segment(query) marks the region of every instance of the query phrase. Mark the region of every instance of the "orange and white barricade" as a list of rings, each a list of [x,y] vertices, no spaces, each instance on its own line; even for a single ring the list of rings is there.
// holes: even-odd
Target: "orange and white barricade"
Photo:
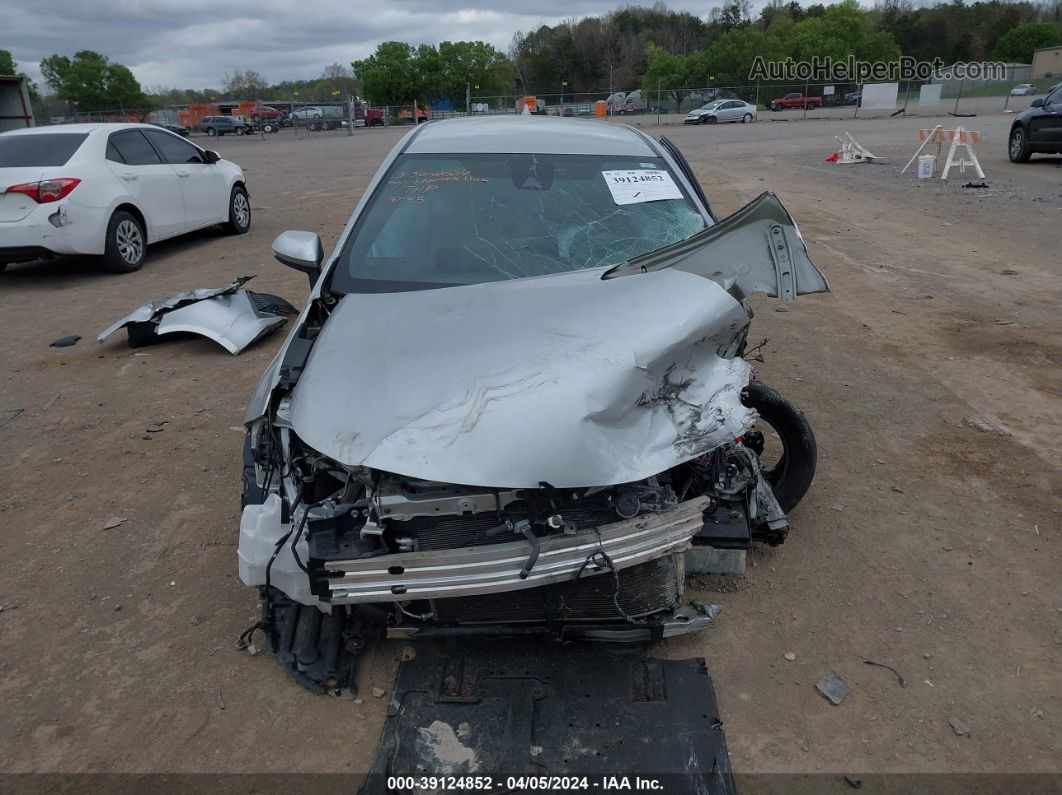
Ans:
[[[952,130],[943,129],[942,124],[930,129],[919,129],[919,137],[922,143],[900,173],[904,173],[912,165],[928,144],[935,141],[939,158],[943,143],[950,143],[948,154],[940,179],[946,179],[952,166],[958,166],[962,174],[969,165],[974,168],[979,178],[984,179],[985,176],[973,147],[980,144],[982,135],[981,131],[967,130],[960,126]]]

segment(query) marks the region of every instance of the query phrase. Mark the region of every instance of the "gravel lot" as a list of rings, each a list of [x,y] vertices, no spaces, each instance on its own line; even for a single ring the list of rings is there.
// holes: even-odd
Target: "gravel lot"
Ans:
[[[1062,157],[1043,157],[1020,167],[1006,162],[1005,139],[1012,117],[988,108],[963,124],[986,134],[980,153],[990,187],[973,190],[896,173],[918,145],[917,128],[957,122],[950,117],[780,121],[800,114],[765,114],[759,124],[691,127],[638,119],[648,132],[668,135],[686,154],[720,217],[769,189],[787,203],[834,292],[802,298],[785,313],[760,300],[753,336],[770,338],[757,374],[805,408],[819,437],[819,473],[783,548],[755,550],[745,578],[692,580],[690,588],[724,607],[716,628],[700,635],[663,643],[655,652],[670,657],[706,656],[713,673],[736,772],[1062,772],[1062,515]],[[279,334],[233,358],[207,340],[182,340],[133,351],[120,334],[97,346],[97,332],[145,300],[257,273],[251,287],[303,304],[306,278],[272,261],[268,244],[283,229],[314,229],[331,248],[371,175],[401,130],[216,140],[218,152],[246,168],[255,215],[251,233],[237,239],[212,230],[155,246],[140,273],[106,276],[81,259],[11,266],[0,277],[0,411],[23,410],[0,427],[0,703],[0,772],[358,772],[367,768],[384,715],[372,688],[389,688],[401,645],[375,647],[361,668],[362,701],[313,696],[287,679],[270,655],[234,651],[233,642],[255,613],[255,593],[238,582],[235,558],[243,407],[253,385],[283,339]],[[886,162],[848,167],[822,163],[846,128]],[[813,687],[830,670],[846,679],[853,692],[841,706],[830,706]],[[71,349],[49,348],[50,341],[72,333],[85,338]],[[893,665],[908,684],[864,661]],[[959,737],[951,718],[970,729]]]

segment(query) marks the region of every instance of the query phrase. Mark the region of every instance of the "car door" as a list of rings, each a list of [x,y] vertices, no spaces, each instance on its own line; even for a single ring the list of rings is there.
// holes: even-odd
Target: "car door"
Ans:
[[[724,120],[729,121],[734,121],[740,119],[742,114],[741,109],[743,107],[743,103],[731,100],[724,104]]]
[[[203,150],[178,136],[161,130],[147,130],[145,134],[165,161],[177,176],[183,201],[186,229],[193,229],[227,220],[229,195],[226,175],[216,165],[207,162]]]
[[[1046,145],[1050,147],[1062,147],[1062,86],[1051,91],[1029,121],[1029,141],[1035,145]]]
[[[179,233],[185,229],[185,210],[178,179],[172,167],[164,163],[158,153],[145,136],[139,129],[128,129],[110,134],[108,141],[106,160],[109,168],[121,181],[136,205],[145,216],[149,240],[153,241]]]

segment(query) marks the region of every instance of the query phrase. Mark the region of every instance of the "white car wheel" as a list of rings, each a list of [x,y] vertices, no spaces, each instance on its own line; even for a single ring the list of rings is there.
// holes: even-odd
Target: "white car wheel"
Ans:
[[[750,123],[753,121],[753,117],[751,113],[747,113],[741,118],[742,123]]]
[[[108,224],[105,243],[105,252],[102,259],[102,265],[106,270],[116,273],[126,273],[138,270],[142,265],[145,257],[146,241],[144,230],[138,219],[127,211],[119,210],[113,214]]]

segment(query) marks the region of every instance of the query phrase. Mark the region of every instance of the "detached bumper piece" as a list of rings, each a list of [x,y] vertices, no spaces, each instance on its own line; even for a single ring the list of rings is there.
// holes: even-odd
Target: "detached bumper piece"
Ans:
[[[194,333],[211,339],[235,355],[257,340],[280,328],[298,311],[285,300],[275,295],[247,291],[241,288],[251,277],[239,277],[223,288],[202,288],[144,304],[103,331],[98,338],[99,343],[119,328],[126,328],[130,347],[139,347],[154,343],[163,335],[177,333]]]
[[[418,642],[403,655],[380,744],[362,792],[366,795],[389,792],[413,792],[425,777],[490,777],[492,791],[623,789],[622,778],[627,777],[629,789],[730,795],[735,789],[711,679],[703,659],[673,660],[645,659],[636,649],[620,654],[580,645],[552,646],[519,642],[443,644]],[[569,779],[569,785],[548,783],[557,777]],[[637,786],[637,780],[655,780],[657,785]],[[571,777],[585,777],[586,785],[570,782]]]

